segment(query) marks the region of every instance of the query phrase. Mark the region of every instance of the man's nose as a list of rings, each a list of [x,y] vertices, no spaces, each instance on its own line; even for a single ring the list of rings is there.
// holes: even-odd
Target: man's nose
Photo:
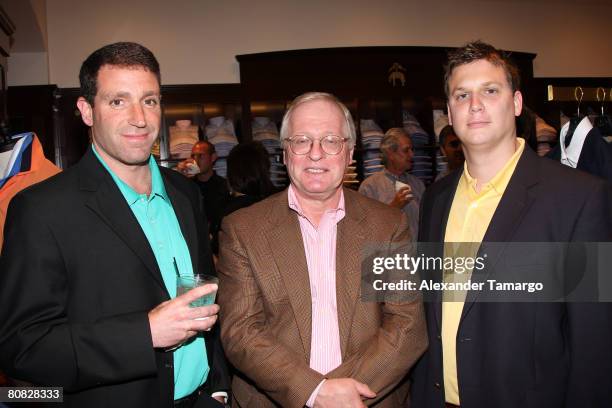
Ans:
[[[136,104],[131,107],[129,120],[129,124],[130,124],[136,127],[145,127],[146,125],[146,121],[143,107],[139,104]]]
[[[471,97],[470,102],[470,111],[475,113],[480,111],[484,109],[482,102],[479,97],[475,92]]]
[[[324,152],[323,152],[321,144],[321,140],[315,139],[312,142],[311,148],[308,154],[309,158],[314,161],[320,160],[323,155]]]

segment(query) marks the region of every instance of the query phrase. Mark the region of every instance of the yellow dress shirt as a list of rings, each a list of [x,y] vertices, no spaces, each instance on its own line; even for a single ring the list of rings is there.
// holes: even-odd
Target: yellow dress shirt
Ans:
[[[464,164],[464,171],[459,181],[452,204],[445,232],[445,256],[458,256],[475,257],[484,236],[495,211],[515,169],[519,159],[524,149],[524,139],[517,138],[518,148],[502,169],[487,183],[482,186],[479,192],[475,191],[477,181],[468,172],[467,163]],[[445,399],[448,403],[460,405],[460,401],[457,372],[456,339],[465,298],[466,292],[459,292],[455,291],[444,295],[442,306],[442,332],[443,364]],[[471,270],[461,275],[445,270],[444,281],[465,281],[471,277]]]

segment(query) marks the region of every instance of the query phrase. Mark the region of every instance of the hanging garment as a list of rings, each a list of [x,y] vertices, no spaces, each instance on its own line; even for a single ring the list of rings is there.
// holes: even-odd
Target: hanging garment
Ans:
[[[562,164],[582,170],[594,175],[604,178],[612,185],[612,145],[605,141],[598,128],[593,127],[587,116],[580,121],[573,133],[571,141],[566,148],[565,141],[568,133],[569,123],[567,123],[561,128],[559,144],[549,153],[548,157],[561,162]]]
[[[2,174],[7,176],[3,177],[0,189],[0,248],[3,241],[3,235],[4,225],[6,218],[6,213],[10,200],[20,191],[31,185],[35,184],[60,172],[61,170],[44,157],[42,146],[37,136],[33,133],[26,133],[11,150],[2,154],[10,154],[12,159],[6,162],[8,166],[4,168]]]

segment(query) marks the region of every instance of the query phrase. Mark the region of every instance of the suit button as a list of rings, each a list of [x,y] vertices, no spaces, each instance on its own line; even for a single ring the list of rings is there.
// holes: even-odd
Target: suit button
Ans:
[[[436,382],[434,385],[435,388],[440,389],[441,389],[441,386],[439,382]]]
[[[173,364],[171,363],[165,363],[165,368],[171,369],[172,367],[173,369]]]
[[[441,335],[438,334],[436,337],[437,337],[437,340],[441,340]]]

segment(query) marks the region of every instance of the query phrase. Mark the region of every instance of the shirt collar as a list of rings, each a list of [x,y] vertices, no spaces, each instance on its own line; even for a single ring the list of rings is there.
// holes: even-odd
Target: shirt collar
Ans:
[[[288,204],[291,209],[298,213],[298,215],[302,217],[307,218],[302,209],[297,198],[295,191],[291,183],[288,189]],[[341,217],[345,214],[345,202],[343,190],[341,188],[340,194],[340,198],[337,207],[326,210],[326,213],[334,213]]]
[[[570,124],[569,120],[561,129],[559,141],[559,144],[561,152],[561,161],[562,163],[571,167],[576,168],[578,163],[585,140],[588,134],[593,127],[587,115],[578,124],[573,133],[569,146],[565,147],[565,140],[569,130]]]
[[[132,205],[145,195],[143,194],[139,194],[112,171],[96,150],[95,146],[92,143],[91,147],[96,157],[103,166],[109,173],[124,196],[129,205]],[[166,192],[161,173],[152,155],[150,155],[148,164],[151,175],[152,186],[151,193],[147,198],[150,202],[156,195],[167,201],[169,200]]]
[[[393,173],[391,173],[386,167],[383,171],[386,176],[391,180],[394,181],[398,180],[399,181],[405,182],[408,178],[409,172],[407,171],[398,176]]]
[[[473,199],[481,197],[490,191],[493,191],[498,194],[502,194],[504,192],[515,169],[519,159],[524,150],[525,142],[523,138],[516,138],[518,142],[519,146],[504,166],[490,181],[483,185],[479,193],[476,192],[477,179],[473,178],[469,173],[467,165],[467,160],[464,164],[464,169],[461,180],[466,186],[471,198]]]

